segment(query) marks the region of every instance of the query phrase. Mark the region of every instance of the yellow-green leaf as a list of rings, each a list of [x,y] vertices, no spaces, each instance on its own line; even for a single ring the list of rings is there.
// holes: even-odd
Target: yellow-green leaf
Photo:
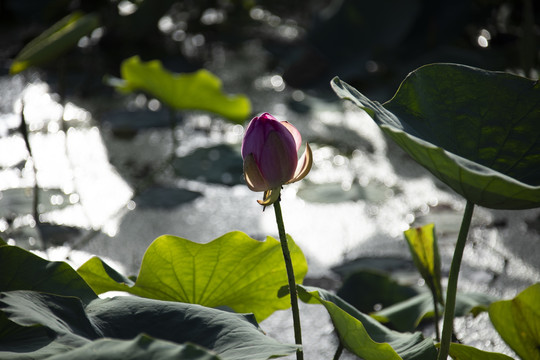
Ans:
[[[441,283],[441,267],[440,258],[434,224],[428,224],[421,227],[412,228],[404,232],[405,238],[408,244],[415,265],[432,292],[435,293],[438,301],[443,304],[442,288]]]
[[[99,15],[91,13],[86,15],[81,12],[75,12],[60,20],[26,45],[15,58],[10,68],[10,74],[16,74],[32,66],[37,66],[45,64],[57,58],[71,48],[77,45],[79,40],[84,36],[89,34],[100,25]]]
[[[431,360],[436,358],[436,350],[431,339],[424,339],[421,333],[401,333],[388,329],[369,316],[362,313],[339,297],[323,289],[299,285],[298,290],[299,296],[303,302],[323,305],[329,314],[342,344],[350,351],[365,360]]]
[[[290,297],[278,298],[279,289],[288,283],[280,242],[270,236],[263,242],[253,239],[241,232],[230,232],[208,243],[202,244],[167,234],[158,238],[149,246],[144,256],[138,278],[134,284],[107,266],[99,258],[93,258],[79,268],[78,272],[97,293],[109,291],[123,291],[149,298],[198,304],[209,307],[228,307],[239,313],[253,313],[260,322],[277,310],[290,308]],[[289,236],[289,245],[297,283],[301,283],[307,272],[307,263],[301,250]]]
[[[251,105],[249,99],[243,95],[228,95],[223,93],[221,80],[209,71],[202,69],[192,73],[173,73],[163,68],[161,62],[157,60],[142,62],[138,56],[134,56],[123,61],[121,68],[122,81],[115,84],[117,89],[122,92],[143,91],[155,97],[172,108],[179,110],[201,110],[215,113],[237,123],[243,123],[251,111]]]
[[[524,360],[540,360],[540,282],[536,284],[526,289],[511,300],[500,301],[492,303],[489,308],[489,316],[495,328],[508,345]]]

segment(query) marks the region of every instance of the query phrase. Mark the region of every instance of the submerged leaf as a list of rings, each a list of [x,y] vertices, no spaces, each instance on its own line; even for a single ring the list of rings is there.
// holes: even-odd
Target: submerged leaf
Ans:
[[[158,238],[148,248],[143,259],[140,272],[134,285],[118,282],[106,271],[105,265],[99,258],[92,258],[78,269],[78,273],[99,293],[110,291],[124,291],[137,295],[157,299],[186,302],[212,307],[226,306],[238,312],[252,312],[260,322],[277,310],[290,308],[290,298],[277,298],[279,289],[288,283],[280,242],[270,236],[262,243],[240,232],[231,232],[205,244],[199,244],[183,238],[167,235]],[[301,283],[307,271],[307,264],[301,249],[289,238],[290,250],[297,282]]]
[[[310,287],[298,286],[300,299],[305,302],[322,304],[327,310],[339,335],[341,343],[351,352],[366,360],[402,359],[407,360],[433,360],[437,355],[431,339],[424,339],[421,333],[404,334],[393,331],[385,327],[369,316],[362,313],[338,297],[322,289]]]
[[[425,65],[409,74],[391,100],[382,105],[369,99],[349,85],[334,77],[332,83],[333,90],[342,98],[351,100],[370,115],[380,128],[408,153],[415,160],[471,203],[491,208],[502,209],[526,209],[540,206],[540,123],[540,83],[524,78],[505,73],[487,71],[462,65],[448,64]]]
[[[144,63],[137,55],[123,61],[121,68],[121,74],[124,81],[116,84],[117,89],[123,92],[145,91],[174,109],[181,110],[200,110],[212,112],[225,117],[236,123],[243,123],[252,110],[249,99],[243,95],[230,96],[223,93],[221,80],[207,70],[202,69],[196,72],[187,74],[175,74],[164,69],[160,61],[155,60]]]

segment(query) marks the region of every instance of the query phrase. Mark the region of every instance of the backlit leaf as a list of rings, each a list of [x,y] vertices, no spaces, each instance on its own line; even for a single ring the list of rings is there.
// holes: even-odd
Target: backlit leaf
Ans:
[[[428,286],[435,295],[440,304],[444,303],[442,292],[441,279],[441,265],[437,241],[434,224],[429,224],[424,226],[414,228],[404,231],[405,238],[409,247],[414,263]]]
[[[243,123],[252,110],[249,99],[243,95],[228,95],[223,93],[221,80],[207,70],[201,69],[196,72],[176,74],[164,69],[160,61],[156,60],[143,63],[137,55],[123,61],[121,68],[121,75],[123,80],[116,84],[117,89],[123,92],[143,91],[155,97],[173,109],[182,110],[200,110],[212,112],[227,118],[235,123]]]
[[[10,68],[10,74],[16,74],[32,66],[39,66],[54,60],[70,49],[76,46],[78,42],[83,36],[88,35],[95,29],[100,26],[100,20],[98,14],[84,14],[81,12],[75,12],[60,20],[26,45],[15,58]]]
[[[240,313],[254,313],[259,322],[277,310],[290,308],[290,297],[279,298],[277,294],[280,288],[288,283],[280,242],[270,236],[263,242],[253,239],[241,232],[230,232],[206,244],[195,243],[189,240],[169,235],[161,236],[150,245],[144,256],[139,274],[134,285],[127,284],[123,281],[117,282],[99,258],[93,258],[79,268],[78,272],[98,294],[109,291],[125,291],[133,294],[150,298],[198,304],[210,307],[228,307]],[[297,282],[301,283],[307,271],[307,264],[301,249],[289,238],[290,250]]]
[[[517,295],[514,299],[495,302],[489,308],[489,316],[494,326],[506,343],[524,360],[540,360],[540,283],[537,283]]]

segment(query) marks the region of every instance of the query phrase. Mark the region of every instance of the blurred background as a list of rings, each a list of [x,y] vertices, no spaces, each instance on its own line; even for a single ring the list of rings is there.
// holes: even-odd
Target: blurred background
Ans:
[[[209,241],[228,231],[241,230],[258,239],[278,235],[271,210],[264,212],[256,202],[263,195],[250,192],[243,182],[239,150],[245,123],[263,111],[294,124],[313,148],[315,160],[312,172],[300,183],[287,186],[282,194],[286,229],[305,252],[310,266],[307,282],[335,290],[348,273],[368,266],[409,280],[414,272],[402,232],[410,227],[435,221],[442,255],[443,274],[447,274],[465,202],[385,138],[367,115],[338,99],[328,84],[336,75],[380,103],[390,99],[406,75],[423,64],[438,62],[459,63],[538,79],[540,55],[540,5],[532,0],[376,0],[257,1],[253,0],[119,0],[0,0],[0,235],[6,242],[33,250],[50,259],[67,260],[77,266],[94,254],[106,258],[115,268],[128,275],[136,274],[146,247],[160,234],[172,234],[200,242]],[[512,296],[540,278],[540,213],[536,210],[500,211],[478,208],[474,217],[460,286],[501,296]],[[119,78],[122,61],[138,54],[143,61],[160,60],[166,69],[179,74],[206,68],[222,80],[224,93],[247,95],[252,108],[244,123],[230,121],[217,114],[200,111],[175,111],[150,95],[140,92],[121,94],[111,84]],[[11,65],[24,46],[58,21],[77,10],[97,17],[99,25],[52,60],[10,75]],[[484,324],[485,316],[460,322],[456,331],[474,346],[498,351],[509,351]],[[324,335],[331,327],[318,326],[314,337]],[[278,330],[275,335],[292,338],[287,331]]]

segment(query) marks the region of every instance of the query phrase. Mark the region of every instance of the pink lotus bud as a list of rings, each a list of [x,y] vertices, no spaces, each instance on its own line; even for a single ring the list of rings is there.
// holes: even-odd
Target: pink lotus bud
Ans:
[[[260,204],[269,205],[278,199],[280,191],[282,185],[298,181],[305,177],[312,167],[312,155],[310,147],[306,143],[306,149],[299,162],[298,153],[301,143],[301,136],[297,129],[286,121],[279,121],[269,114],[265,113],[257,117],[253,118],[247,128],[242,145],[242,155],[244,162],[244,174],[248,187],[253,191],[265,191],[264,200]]]

